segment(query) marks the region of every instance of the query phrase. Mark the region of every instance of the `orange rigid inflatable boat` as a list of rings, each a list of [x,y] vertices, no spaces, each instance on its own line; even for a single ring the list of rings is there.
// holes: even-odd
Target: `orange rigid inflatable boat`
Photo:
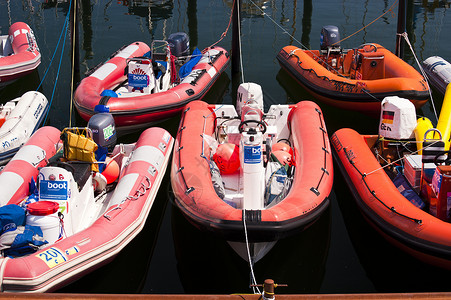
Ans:
[[[422,75],[407,63],[379,44],[365,44],[355,49],[342,50],[333,39],[329,44],[323,43],[320,50],[304,50],[292,45],[283,47],[277,56],[280,65],[313,95],[324,102],[337,107],[365,112],[371,114],[380,112],[380,102],[387,96],[397,96],[408,99],[414,103],[417,108],[425,104],[429,98],[428,87]],[[322,38],[325,42],[330,31],[339,34],[329,28],[329,32],[323,28]]]
[[[413,187],[405,183],[393,184],[400,178],[409,176],[408,163],[406,159],[403,174],[393,180],[393,173],[387,168],[383,169],[374,154],[376,149],[379,157],[394,159],[394,149],[402,144],[379,140],[377,135],[362,135],[351,129],[346,128],[336,131],[331,138],[334,157],[356,201],[358,207],[367,221],[391,243],[415,257],[425,262],[442,268],[451,269],[451,223],[447,220],[443,220],[434,215],[432,208],[437,200],[433,197],[429,199],[421,197],[427,203],[417,202],[419,195],[411,197],[413,190],[408,194],[404,193]],[[419,169],[415,172],[421,172],[421,161]]]
[[[171,181],[176,203],[188,220],[201,230],[213,233],[229,241],[244,242],[246,238],[244,226],[250,243],[266,243],[276,241],[300,231],[316,221],[327,208],[333,181],[332,159],[328,137],[321,110],[314,102],[304,101],[294,105],[272,105],[266,114],[262,114],[260,108],[249,108],[246,103],[240,111],[251,110],[239,117],[240,109],[235,110],[234,105],[212,105],[199,101],[195,101],[186,106],[183,112],[175,144],[171,173]],[[219,152],[222,147],[231,147],[236,155],[234,167],[222,161]],[[240,87],[249,85],[257,90],[245,91],[241,94],[251,95],[253,99],[257,98],[259,85],[244,83]],[[217,164],[221,176],[215,183],[214,179],[215,169],[212,163]],[[281,141],[287,142],[291,149],[278,151]],[[279,183],[283,186],[280,190],[269,192],[269,187],[273,188]],[[224,185],[222,192],[214,188],[218,182]],[[218,145],[214,155],[212,149],[214,144]],[[282,162],[284,155],[289,162]],[[247,103],[239,93],[239,99]],[[276,167],[268,172],[275,162]],[[268,177],[278,179],[272,182]],[[273,161],[274,155],[279,159]]]

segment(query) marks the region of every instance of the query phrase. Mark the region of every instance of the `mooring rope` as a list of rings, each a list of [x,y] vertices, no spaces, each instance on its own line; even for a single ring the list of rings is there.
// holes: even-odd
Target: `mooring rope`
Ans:
[[[249,0],[251,4],[253,4],[256,8],[260,10],[263,15],[269,19],[286,34],[300,45],[305,51],[309,51],[318,61],[325,65],[330,69],[334,71],[339,74],[337,70],[317,55],[293,36],[273,19],[265,12],[255,3],[251,0]],[[430,90],[427,77],[419,63],[415,54],[412,46],[409,41],[407,37],[407,33],[405,32],[401,34],[409,45],[411,51],[415,59],[428,86],[430,96],[435,116],[438,121],[437,115],[432,96],[431,90]],[[371,25],[388,13],[391,12],[393,15],[393,10],[394,6],[399,2],[396,0],[388,10],[369,23],[350,35],[333,44],[339,43],[353,36]],[[375,99],[379,100],[379,99],[366,90],[362,89],[363,92]]]
[[[254,294],[262,294],[258,287],[257,288],[257,284],[254,272],[253,265],[253,261],[250,254],[250,250],[248,236],[247,230],[245,213],[245,209],[243,209],[242,212],[242,217],[244,229],[245,237],[245,241],[247,252],[250,269],[251,278],[252,282],[251,284],[254,292]]]
[[[409,47],[422,74],[425,79],[428,89],[433,109],[437,121],[438,123],[438,118],[435,106],[433,99],[432,92],[429,85],[429,81],[427,76],[423,68],[419,62],[411,44],[409,39],[408,38],[407,32],[403,32],[405,33],[400,34],[405,40]]]

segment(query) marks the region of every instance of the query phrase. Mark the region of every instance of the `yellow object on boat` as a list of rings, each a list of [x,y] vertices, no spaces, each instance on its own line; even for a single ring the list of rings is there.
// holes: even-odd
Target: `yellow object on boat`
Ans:
[[[448,83],[446,90],[442,106],[437,125],[437,129],[441,132],[442,136],[442,139],[445,143],[445,150],[449,150],[450,145],[451,125],[451,85],[449,84]]]
[[[417,150],[419,150],[418,154],[422,155],[423,140],[424,142],[426,130],[427,131],[433,128],[433,126],[431,122],[428,118],[424,117],[417,119],[417,125],[414,131],[416,140],[417,142]],[[427,134],[427,139],[433,139],[434,137],[434,133],[435,132],[431,131]]]

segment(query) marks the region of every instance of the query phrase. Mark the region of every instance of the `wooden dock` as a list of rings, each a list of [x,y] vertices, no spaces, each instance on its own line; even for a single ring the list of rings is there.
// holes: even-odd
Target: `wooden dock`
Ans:
[[[126,300],[131,299],[170,300],[217,300],[256,300],[263,299],[261,295],[255,294],[212,295],[178,295],[138,294],[68,294],[52,293],[30,294],[4,293],[0,295],[0,299],[28,300],[31,299],[43,299],[92,300],[117,299]],[[275,295],[275,300],[301,300],[314,299],[318,300],[341,299],[401,299],[430,300],[451,299],[451,293],[403,293],[395,294],[382,293],[380,294],[316,294],[294,295]]]

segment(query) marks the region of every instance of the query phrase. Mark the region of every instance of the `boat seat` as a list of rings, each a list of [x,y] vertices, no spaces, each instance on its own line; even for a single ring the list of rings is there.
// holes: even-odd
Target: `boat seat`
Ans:
[[[360,72],[361,72],[363,80],[374,80],[381,79],[385,78],[385,65],[384,54],[380,52],[376,51],[377,52],[360,52],[361,60]]]
[[[70,164],[74,169],[73,173],[71,170],[71,172],[77,185],[78,185],[79,191],[83,188],[91,174],[91,163],[87,162],[77,161],[67,161],[66,163]]]
[[[423,140],[422,161],[422,178],[426,180],[426,181],[430,183],[432,181],[433,171],[425,172],[424,168],[424,164],[429,163],[433,163],[436,156],[440,154],[443,154],[436,159],[436,163],[443,163],[447,157],[443,153],[445,148],[445,143],[440,140]]]
[[[343,63],[343,74],[345,75],[349,75],[350,73],[352,63],[354,54],[353,52],[354,52],[353,50],[349,50],[344,56]]]

